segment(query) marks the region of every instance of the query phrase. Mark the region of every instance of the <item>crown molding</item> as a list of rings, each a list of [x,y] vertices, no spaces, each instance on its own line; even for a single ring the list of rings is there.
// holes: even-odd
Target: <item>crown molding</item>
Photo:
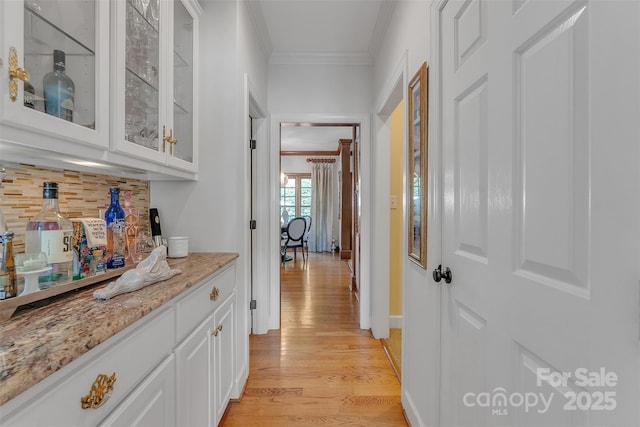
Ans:
[[[272,51],[269,62],[270,64],[285,65],[297,64],[306,65],[365,65],[369,66],[373,64],[371,56],[368,52],[296,52]]]
[[[267,58],[271,56],[273,49],[270,35],[265,20],[261,2],[257,1],[246,0],[242,2],[245,3],[250,19],[256,32],[261,47]]]
[[[386,0],[381,2],[380,8],[369,45],[369,52],[373,62],[376,59],[386,34],[398,0]]]

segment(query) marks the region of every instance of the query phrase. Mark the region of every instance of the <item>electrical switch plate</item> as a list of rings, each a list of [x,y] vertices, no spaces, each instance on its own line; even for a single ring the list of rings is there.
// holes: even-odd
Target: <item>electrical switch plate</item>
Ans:
[[[391,209],[397,209],[397,196],[390,196],[390,205]]]

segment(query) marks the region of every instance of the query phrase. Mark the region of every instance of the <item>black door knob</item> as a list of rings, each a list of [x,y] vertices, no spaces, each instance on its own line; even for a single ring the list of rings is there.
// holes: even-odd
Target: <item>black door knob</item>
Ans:
[[[441,265],[440,265],[435,269],[432,271],[433,280],[438,283],[441,281],[442,277]]]
[[[445,282],[445,283],[449,284],[452,280],[452,273],[449,267],[445,267],[444,273],[442,270],[442,266],[440,265],[435,269],[434,269],[432,274],[433,278],[434,281],[439,283],[443,278]]]

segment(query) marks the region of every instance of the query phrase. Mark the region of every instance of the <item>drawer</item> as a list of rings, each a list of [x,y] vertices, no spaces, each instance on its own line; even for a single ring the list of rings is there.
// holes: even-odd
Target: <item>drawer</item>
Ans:
[[[199,285],[190,293],[182,299],[176,303],[177,327],[177,341],[180,342],[189,333],[209,314],[235,290],[236,272],[235,262],[222,271],[216,273],[212,278],[205,280],[203,284]]]
[[[94,426],[107,416],[172,350],[175,340],[174,308],[168,308],[156,314],[152,313],[130,326],[111,340],[106,341],[56,373],[41,383],[47,385],[33,387],[37,392],[26,406],[11,414],[3,414],[2,426],[33,426],[37,425],[58,426]],[[93,384],[99,374],[112,375],[114,372],[116,376],[111,397],[98,408],[82,409],[81,398],[89,394]]]

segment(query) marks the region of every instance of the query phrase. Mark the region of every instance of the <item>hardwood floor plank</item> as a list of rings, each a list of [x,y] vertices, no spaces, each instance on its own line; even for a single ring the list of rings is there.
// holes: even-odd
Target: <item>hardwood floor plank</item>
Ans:
[[[250,374],[244,393],[239,402],[231,403],[221,425],[249,427],[290,426],[406,426],[401,404],[399,382],[379,341],[372,337],[370,331],[358,329],[358,301],[350,290],[351,277],[347,264],[336,255],[311,253],[307,263],[289,261],[281,270],[281,329],[262,335],[251,335],[250,340]]]

